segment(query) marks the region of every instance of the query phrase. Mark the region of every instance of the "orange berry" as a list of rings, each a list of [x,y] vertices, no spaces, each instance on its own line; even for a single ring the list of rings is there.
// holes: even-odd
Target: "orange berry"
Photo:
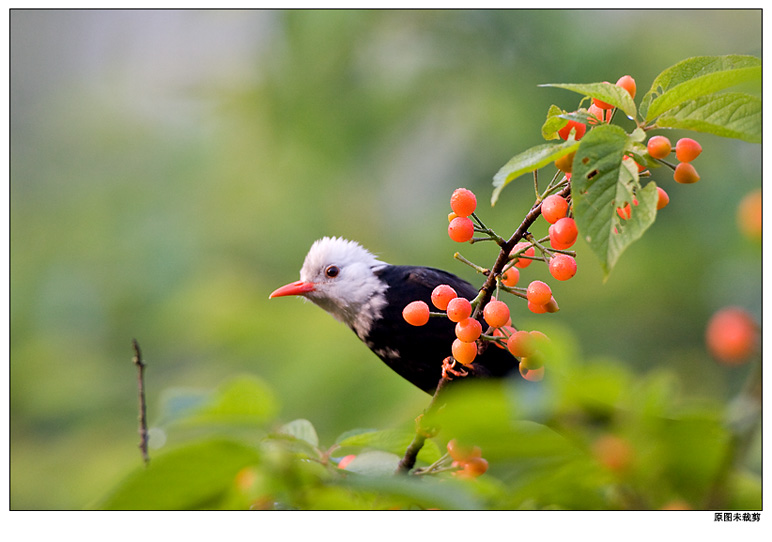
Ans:
[[[546,306],[544,305],[536,304],[528,300],[527,304],[527,308],[532,312],[536,314],[543,314],[547,312]]]
[[[450,202],[451,208],[459,217],[467,217],[475,211],[477,202],[474,193],[467,189],[463,188],[458,188],[453,193]]]
[[[457,213],[451,212],[448,214],[448,221],[449,223],[453,221],[452,220],[458,217]]]
[[[345,456],[339,461],[339,462],[337,466],[341,469],[345,469],[348,464],[357,457],[356,456],[355,454],[350,454]]]
[[[512,248],[511,254],[516,254],[522,250],[521,255],[525,256],[529,256],[533,257],[535,254],[535,250],[529,243],[525,242],[519,242]],[[517,258],[513,260],[515,267],[522,269],[530,265],[533,260],[529,258]],[[524,250],[523,249],[526,247],[530,247]]]
[[[446,310],[449,302],[453,299],[457,297],[456,291],[450,286],[446,284],[440,284],[432,290],[431,299],[432,303],[438,310]]]
[[[504,271],[501,276],[501,280],[504,285],[510,287],[515,287],[519,281],[520,275],[519,269],[515,267],[511,267]]]
[[[456,476],[464,478],[475,478],[485,473],[488,468],[488,461],[481,457],[475,457],[463,463],[463,468],[455,473]]]
[[[457,323],[470,317],[472,312],[471,303],[467,299],[460,297],[456,297],[448,302],[446,309],[447,317],[452,321]]]
[[[690,162],[699,156],[702,151],[702,147],[696,140],[689,138],[682,138],[677,141],[675,149],[676,158],[681,162]]]
[[[636,84],[634,79],[629,75],[625,75],[620,77],[616,83],[616,86],[623,88],[630,94],[631,98],[634,98],[636,93]]]
[[[575,242],[578,236],[578,230],[574,219],[569,217],[558,219],[549,229],[550,244],[553,248],[563,250],[571,247]]]
[[[520,364],[524,369],[531,370],[536,370],[542,368],[544,365],[543,358],[543,354],[538,351],[534,351],[531,355],[520,358]]]
[[[448,442],[447,447],[448,453],[454,461],[464,463],[472,459],[481,457],[481,450],[479,446],[467,446],[460,444],[456,439],[452,439]]]
[[[604,123],[604,118],[605,110],[599,107],[593,103],[588,107],[588,113],[595,116],[598,120],[597,121],[591,118],[588,121],[590,124],[595,125],[599,123]]]
[[[559,137],[564,140],[567,140],[573,128],[575,132],[574,138],[577,142],[582,138],[585,133],[587,128],[585,124],[574,120],[568,120],[566,125],[558,131]]]
[[[759,334],[758,327],[750,314],[740,307],[727,307],[716,312],[711,318],[706,329],[706,342],[709,352],[719,361],[728,365],[738,365],[748,361],[751,356],[757,352]]]
[[[510,325],[495,329],[491,334],[495,337],[503,337],[507,339],[514,333],[516,332],[516,329]],[[503,349],[506,347],[497,341],[493,343],[496,347]]]
[[[674,180],[679,183],[684,184],[693,184],[700,180],[700,177],[694,167],[689,162],[680,162],[676,167],[674,174]]]
[[[542,366],[540,369],[530,370],[524,367],[521,362],[519,369],[521,376],[526,380],[534,382],[541,381],[544,376],[545,368]]]
[[[650,138],[647,143],[647,149],[649,156],[655,159],[662,159],[668,156],[672,148],[670,140],[666,136],[657,135]]]
[[[566,173],[571,173],[573,161],[576,154],[576,151],[565,155],[557,159],[554,163],[557,168],[558,169]]]
[[[610,109],[614,108],[614,106],[605,102],[602,101],[596,98],[593,98],[592,101],[593,104],[602,109]]]
[[[506,303],[493,299],[484,307],[483,314],[484,319],[492,328],[498,328],[507,325],[510,318],[510,311]]]
[[[507,341],[507,348],[512,355],[516,357],[524,357],[533,354],[534,350],[534,338],[528,331],[520,330],[512,333]]]
[[[454,241],[462,243],[471,240],[474,234],[474,225],[471,219],[467,217],[455,217],[450,223],[448,229],[448,233],[451,239]]]
[[[659,210],[663,208],[668,205],[670,200],[668,195],[665,190],[660,187],[657,187],[658,197],[657,206],[656,204],[656,209]]]
[[[762,193],[760,189],[751,192],[743,198],[738,207],[737,218],[740,231],[748,237],[752,239],[761,239],[762,233]]]
[[[430,315],[429,307],[424,301],[413,301],[403,308],[403,317],[406,322],[414,326],[423,326],[428,322]]]
[[[462,364],[467,366],[471,365],[477,354],[477,346],[475,342],[470,343],[461,341],[457,337],[452,344],[452,354],[455,359]]]
[[[549,272],[555,279],[563,281],[570,279],[576,274],[577,266],[575,259],[567,254],[557,254],[551,258],[549,264]]]
[[[592,451],[596,458],[603,466],[612,471],[618,472],[626,470],[631,466],[633,458],[633,448],[627,440],[613,435],[606,435],[597,439],[592,446]]]
[[[569,208],[569,204],[565,198],[557,194],[553,194],[544,199],[541,205],[541,214],[550,224],[554,224],[558,220],[567,216]]]
[[[457,338],[463,342],[471,343],[477,340],[482,333],[482,326],[479,321],[473,318],[467,318],[457,323],[455,327],[455,333]]]
[[[528,301],[538,305],[545,305],[550,301],[552,294],[550,287],[544,282],[536,280],[531,282],[528,287],[526,293]]]

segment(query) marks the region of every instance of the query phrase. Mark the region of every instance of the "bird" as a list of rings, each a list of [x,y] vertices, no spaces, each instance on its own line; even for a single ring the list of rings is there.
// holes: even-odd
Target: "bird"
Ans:
[[[420,300],[431,306],[431,293],[437,285],[444,284],[451,286],[459,296],[471,300],[477,296],[478,290],[468,282],[451,273],[431,267],[387,264],[356,242],[339,237],[324,237],[314,242],[306,256],[300,272],[300,280],[281,286],[270,294],[269,298],[288,296],[300,296],[315,304],[352,329],[361,341],[389,367],[402,377],[425,392],[434,394],[443,375],[443,363],[451,354],[451,346],[455,336],[455,324],[446,318],[430,318],[426,325],[419,327],[408,324],[402,316],[402,311],[409,302]],[[505,349],[484,344],[474,362],[468,368],[457,365],[464,376],[485,378],[506,376],[517,371],[519,361]]]

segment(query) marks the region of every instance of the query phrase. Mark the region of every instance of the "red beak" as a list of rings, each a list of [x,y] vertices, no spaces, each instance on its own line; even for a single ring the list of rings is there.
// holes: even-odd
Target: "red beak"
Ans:
[[[297,281],[283,286],[277,289],[269,295],[269,299],[276,297],[295,295],[303,295],[314,290],[315,288],[313,283],[300,281]]]

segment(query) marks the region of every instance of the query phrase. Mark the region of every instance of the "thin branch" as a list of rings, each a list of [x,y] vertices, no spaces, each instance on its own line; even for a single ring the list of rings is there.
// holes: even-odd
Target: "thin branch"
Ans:
[[[132,345],[134,353],[133,362],[137,367],[138,373],[139,420],[139,430],[140,440],[139,447],[141,451],[143,460],[146,467],[149,463],[148,444],[147,413],[144,384],[144,374],[145,364],[142,359],[141,351],[138,343],[136,339],[132,339]]]

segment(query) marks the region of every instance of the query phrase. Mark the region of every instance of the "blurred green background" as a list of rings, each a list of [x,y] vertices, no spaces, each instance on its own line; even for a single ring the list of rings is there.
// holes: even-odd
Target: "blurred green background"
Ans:
[[[496,208],[488,208],[492,176],[512,155],[541,142],[540,127],[551,103],[573,110],[580,100],[575,94],[537,84],[612,81],[631,73],[642,96],[658,72],[689,56],[737,53],[761,56],[761,11],[37,11],[13,10],[11,14],[10,366],[11,508],[82,508],[102,496],[120,477],[139,464],[135,377],[130,340],[137,337],[146,356],[150,423],[156,423],[165,398],[179,389],[209,389],[234,374],[251,373],[268,381],[281,404],[280,419],[309,418],[327,443],[351,427],[387,427],[412,422],[429,398],[385,368],[350,331],[316,307],[295,299],[267,300],[273,288],[295,279],[309,245],[324,234],[357,239],[386,261],[443,267],[474,281],[474,273],[451,258],[458,247],[446,234],[449,195],[461,185],[477,192],[481,217],[504,236],[512,232],[534,199],[531,180],[525,177],[505,189]],[[689,396],[729,398],[739,389],[746,370],[722,367],[709,358],[703,342],[705,324],[716,308],[735,303],[761,317],[761,245],[737,235],[736,206],[746,193],[761,186],[761,146],[710,136],[697,136],[705,151],[696,163],[703,181],[691,186],[676,185],[664,169],[653,174],[672,199],[649,232],[626,252],[606,283],[587,245],[577,244],[579,271],[574,280],[553,285],[562,312],[535,316],[512,299],[513,319],[527,328],[556,325],[575,335],[586,358],[610,358],[642,372],[660,365],[676,369]],[[464,255],[485,266],[493,262],[495,246],[460,247]],[[522,273],[529,281],[547,274],[535,267]]]

